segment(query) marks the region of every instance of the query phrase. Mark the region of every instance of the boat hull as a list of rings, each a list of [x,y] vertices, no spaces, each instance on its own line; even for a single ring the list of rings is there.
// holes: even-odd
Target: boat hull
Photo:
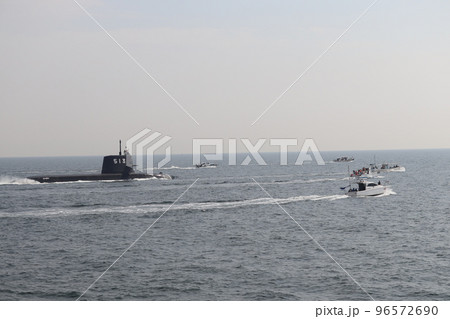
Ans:
[[[385,172],[404,172],[406,171],[405,167],[396,167],[394,168],[382,169],[378,169],[377,171],[378,173]]]
[[[346,194],[349,196],[356,197],[358,197],[377,196],[385,194],[389,187],[380,185],[372,188],[361,191],[355,190],[357,191],[350,191]]]
[[[132,173],[126,176],[122,174],[118,173],[116,174],[100,174],[78,175],[54,175],[36,176],[28,177],[28,179],[34,180],[40,183],[51,183],[64,182],[87,181],[106,181],[117,180],[140,179],[158,178],[161,179],[168,179],[166,175],[161,174],[153,175],[141,173]]]

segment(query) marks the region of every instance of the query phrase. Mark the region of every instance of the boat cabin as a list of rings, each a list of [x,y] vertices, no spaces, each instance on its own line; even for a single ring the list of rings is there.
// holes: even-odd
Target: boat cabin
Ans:
[[[363,182],[358,182],[358,191],[364,191],[368,188],[366,187],[375,187],[379,185],[379,184],[372,182],[367,182],[369,183]]]

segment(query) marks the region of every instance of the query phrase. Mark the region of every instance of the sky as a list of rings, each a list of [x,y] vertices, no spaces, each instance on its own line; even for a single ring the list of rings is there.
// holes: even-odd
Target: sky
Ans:
[[[0,0],[0,157],[100,155],[116,153],[118,139],[125,141],[146,127],[169,137],[173,153],[191,153],[193,138],[220,138],[226,142],[232,138],[238,139],[238,151],[245,151],[240,139],[249,139],[255,143],[259,139],[289,138],[299,140],[298,151],[306,138],[312,138],[321,151],[336,150],[421,149],[450,147],[450,80],[450,26],[449,1],[379,0],[372,7],[373,0],[313,1],[196,1],[156,1],[76,0],[101,25],[102,29],[72,0]],[[299,80],[274,104],[272,103],[301,76]],[[274,151],[267,142],[260,151]],[[254,121],[271,105],[270,109],[253,125]],[[370,6],[369,10],[355,23],[356,19]]]

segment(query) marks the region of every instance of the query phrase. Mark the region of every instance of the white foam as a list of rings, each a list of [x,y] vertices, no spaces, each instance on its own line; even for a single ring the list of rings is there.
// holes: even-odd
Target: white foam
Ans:
[[[388,186],[385,190],[384,194],[382,194],[375,197],[383,197],[391,195],[395,195],[398,193],[396,193],[389,187]]]
[[[169,175],[165,175],[162,177],[154,177],[142,178],[126,179],[104,180],[84,180],[68,181],[64,181],[48,183],[41,183],[37,181],[31,179],[11,176],[0,176],[0,185],[8,185],[8,184],[12,185],[33,184],[47,185],[54,184],[62,184],[85,183],[110,183],[123,182],[134,181],[157,180],[172,180],[172,177]]]
[[[259,182],[258,183],[258,184],[263,185],[270,185],[291,184],[300,184],[315,183],[329,181],[335,181],[339,179],[331,178],[323,178],[321,179],[315,179],[305,180],[299,179],[295,180],[281,181]],[[229,183],[211,184],[207,186],[209,187],[223,187],[252,186],[256,186],[255,182],[251,181],[250,182],[238,183]]]
[[[405,172],[406,170],[406,168],[404,167],[397,167],[399,168],[390,169],[389,172]]]
[[[286,198],[282,198],[274,199],[266,197],[261,198],[237,201],[213,202],[201,202],[177,204],[171,207],[171,204],[155,204],[139,205],[123,207],[105,207],[92,209],[88,207],[82,209],[78,208],[54,209],[50,209],[38,211],[31,211],[12,213],[0,213],[0,217],[57,217],[96,214],[109,214],[114,213],[135,214],[158,213],[162,213],[170,208],[170,211],[189,210],[198,210],[202,211],[211,210],[237,208],[262,205],[282,205],[304,201],[318,201],[325,200],[332,201],[347,198],[347,195],[307,195],[305,196],[298,196]]]
[[[34,184],[39,184],[39,182],[26,178],[13,176],[3,175],[1,176],[0,177],[0,185],[15,185]]]

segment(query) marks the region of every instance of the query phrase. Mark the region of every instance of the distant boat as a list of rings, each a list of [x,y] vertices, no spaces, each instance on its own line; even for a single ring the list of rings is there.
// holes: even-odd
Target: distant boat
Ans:
[[[338,158],[333,160],[333,162],[350,162],[354,161],[354,158],[352,157],[340,157]]]
[[[377,172],[404,172],[406,171],[405,167],[400,166],[397,164],[393,164],[383,163],[378,169],[377,167]]]
[[[371,171],[378,173],[385,172],[405,172],[406,170],[406,168],[397,164],[390,164],[385,162],[385,163],[379,165],[375,164],[370,164],[370,167]],[[374,159],[373,163],[376,163],[375,157],[374,155]]]
[[[125,148],[122,156],[121,145],[121,141],[119,141],[119,155],[111,155],[103,157],[103,162],[101,174],[71,175],[54,175],[32,176],[27,178],[33,180],[43,183],[65,182],[82,181],[91,181],[114,180],[143,179],[153,178],[162,179],[173,179],[170,175],[159,173],[154,175],[137,172],[133,169],[133,163],[131,155]]]
[[[350,177],[359,178],[371,178],[375,177],[374,172],[376,172],[376,167],[374,164],[370,164],[369,167],[362,167],[362,168],[357,170],[353,170],[352,174],[350,174]]]
[[[198,168],[211,167],[215,167],[218,165],[214,163],[203,162],[199,164],[196,164],[195,167]]]

